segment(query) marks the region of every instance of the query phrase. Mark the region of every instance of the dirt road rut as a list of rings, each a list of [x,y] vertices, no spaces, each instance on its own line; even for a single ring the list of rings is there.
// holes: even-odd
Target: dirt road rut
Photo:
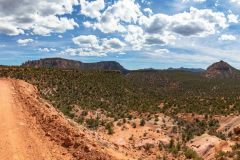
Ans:
[[[64,156],[64,157],[59,154],[63,151],[57,147],[53,149],[54,145],[49,143],[52,143],[42,136],[40,131],[39,131],[34,127],[35,123],[28,118],[28,113],[25,112],[22,106],[24,105],[15,98],[16,95],[13,84],[8,80],[4,79],[0,79],[0,159],[3,160],[44,160],[67,159],[71,159],[70,157]]]

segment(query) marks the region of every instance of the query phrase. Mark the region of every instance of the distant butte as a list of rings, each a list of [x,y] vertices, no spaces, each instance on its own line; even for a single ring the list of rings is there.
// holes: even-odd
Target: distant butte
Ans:
[[[206,72],[204,72],[205,77],[210,78],[233,78],[237,76],[238,70],[227,63],[221,60],[221,61],[215,63],[211,65],[207,68]]]

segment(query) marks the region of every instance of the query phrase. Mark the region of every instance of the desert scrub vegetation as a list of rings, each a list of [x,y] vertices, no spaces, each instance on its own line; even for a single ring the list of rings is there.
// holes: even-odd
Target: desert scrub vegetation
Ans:
[[[182,141],[185,142],[186,142],[192,139],[196,136],[199,136],[205,133],[216,136],[224,140],[226,139],[225,135],[221,133],[217,132],[217,130],[219,127],[219,121],[216,120],[212,118],[207,118],[209,119],[203,118],[205,119],[200,120],[196,118],[192,121],[187,121],[177,117],[174,117],[178,127],[174,126],[172,132],[174,132],[174,130],[179,130],[182,135]]]
[[[184,154],[187,159],[198,160],[204,160],[200,157],[199,157],[197,153],[193,150],[187,147],[184,149]]]
[[[179,113],[186,113],[209,114],[215,115],[218,114],[227,115],[231,113],[239,114],[240,108],[240,84],[238,79],[210,79],[204,78],[201,74],[182,71],[133,71],[125,75],[115,71],[82,71],[70,69],[69,70],[63,69],[36,68],[16,67],[1,67],[0,72],[0,77],[9,77],[23,80],[37,86],[43,98],[49,101],[66,115],[73,117],[72,112],[73,106],[78,106],[83,110],[91,110],[102,109],[107,116],[112,117],[116,120],[122,118],[130,118],[129,111],[147,112],[151,114],[162,112],[168,115],[173,116]],[[202,122],[197,125],[203,125]]]
[[[0,70],[0,77],[10,77],[18,79],[24,80],[34,85],[36,85],[40,92],[43,97],[48,100],[56,107],[62,111],[66,115],[70,116],[73,106],[78,106],[85,110],[95,110],[99,108],[105,111],[107,116],[114,117],[117,119],[127,117],[129,110],[135,110],[143,112],[152,111],[156,112],[158,109],[149,96],[139,92],[138,89],[134,89],[124,75],[116,71],[86,71],[71,70],[49,69],[44,68],[40,69],[15,67],[13,68],[4,69]]]

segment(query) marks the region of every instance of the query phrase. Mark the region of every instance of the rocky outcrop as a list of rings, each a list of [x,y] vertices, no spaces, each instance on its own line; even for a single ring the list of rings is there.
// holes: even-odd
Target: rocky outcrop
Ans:
[[[212,136],[207,134],[203,134],[203,135],[196,137],[189,142],[188,141],[187,146],[191,148],[198,153],[198,155],[202,157],[205,160],[209,160],[214,158],[216,153],[217,154],[220,151],[231,151],[231,144],[227,141],[222,140],[215,136]]]
[[[211,65],[207,68],[206,72],[204,72],[204,76],[208,78],[237,78],[239,76],[239,72],[238,70],[227,63],[223,61],[222,61],[215,63]]]
[[[115,71],[119,71],[123,73],[127,73],[129,71],[126,69],[117,62],[115,61],[105,61],[93,63],[84,63],[79,61],[71,60],[60,58],[46,58],[44,59],[29,61],[28,61],[22,64],[22,66],[26,67],[43,68],[51,68],[70,69],[89,70],[98,70]]]

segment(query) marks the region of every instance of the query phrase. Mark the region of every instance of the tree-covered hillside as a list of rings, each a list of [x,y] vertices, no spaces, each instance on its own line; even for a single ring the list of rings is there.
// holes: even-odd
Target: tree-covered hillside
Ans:
[[[184,113],[188,112],[192,113],[209,114],[221,114],[238,113],[240,110],[240,84],[239,80],[233,78],[223,79],[210,79],[206,78],[199,73],[194,73],[182,71],[135,71],[128,74],[124,75],[116,71],[87,71],[55,69],[39,68],[41,69],[20,67],[1,67],[0,76],[21,79],[37,86],[43,97],[51,102],[55,106],[68,115],[75,105],[83,109],[94,110],[98,108],[102,109],[106,114],[112,117],[119,118],[128,116],[129,111],[148,112],[154,113],[157,112],[163,112],[169,115],[174,115],[177,113]]]

